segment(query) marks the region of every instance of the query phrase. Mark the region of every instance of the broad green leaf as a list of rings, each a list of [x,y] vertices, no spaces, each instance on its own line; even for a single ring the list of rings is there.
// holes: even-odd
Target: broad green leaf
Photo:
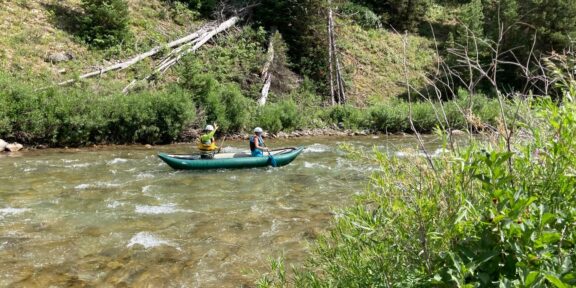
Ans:
[[[570,288],[559,279],[553,275],[549,274],[544,277],[556,287],[559,288]]]
[[[525,285],[527,286],[531,286],[537,279],[539,275],[539,272],[533,271],[531,271],[527,276],[525,280]]]
[[[561,238],[561,234],[557,232],[544,232],[539,238],[537,241],[543,244],[549,244],[554,243],[560,240]]]

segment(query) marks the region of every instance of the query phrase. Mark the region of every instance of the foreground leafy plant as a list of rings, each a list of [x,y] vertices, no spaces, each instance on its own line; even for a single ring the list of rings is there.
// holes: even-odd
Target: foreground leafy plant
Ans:
[[[336,217],[334,229],[316,243],[312,258],[285,283],[276,286],[315,287],[404,287],[408,286],[429,287],[569,287],[576,284],[576,181],[576,103],[570,100],[560,105],[544,99],[533,106],[539,126],[526,127],[531,133],[531,141],[523,141],[508,152],[505,143],[496,142],[491,144],[476,142],[450,153],[432,159],[435,168],[430,167],[424,158],[416,154],[408,159],[388,156],[376,151],[369,161],[380,164],[381,170],[372,174],[371,189],[359,198],[355,206],[344,211]]]

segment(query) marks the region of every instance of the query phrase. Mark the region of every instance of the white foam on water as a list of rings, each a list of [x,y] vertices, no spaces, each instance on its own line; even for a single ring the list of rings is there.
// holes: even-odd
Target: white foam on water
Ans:
[[[64,163],[68,163],[79,162],[79,160],[77,159],[62,159],[61,161]]]
[[[305,148],[304,153],[319,153],[326,152],[330,150],[330,147],[326,145],[315,143]]]
[[[30,172],[35,171],[38,169],[36,168],[25,168],[24,167],[23,172]]]
[[[316,163],[312,163],[305,161],[304,163],[304,167],[307,168],[319,168],[331,170],[332,168],[328,166],[322,164]]]
[[[75,186],[75,189],[79,190],[83,190],[93,188],[116,188],[121,186],[121,184],[112,183],[104,182],[97,182],[93,184],[82,184]]]
[[[92,165],[91,163],[81,163],[79,164],[65,165],[64,168],[84,168],[88,167]]]
[[[154,178],[154,175],[149,173],[139,173],[136,177],[139,179],[147,179]]]
[[[22,213],[27,211],[30,209],[24,208],[17,208],[7,207],[5,208],[0,208],[0,215],[13,215]]]
[[[135,213],[144,214],[155,215],[162,214],[185,213],[196,213],[198,212],[193,210],[187,209],[181,209],[177,208],[175,204],[169,203],[171,204],[167,204],[158,206],[141,205],[137,205],[136,204]]]
[[[87,189],[91,187],[90,184],[79,184],[81,185],[77,185],[75,188],[75,189],[80,190],[82,190]]]
[[[113,201],[107,204],[107,208],[113,208],[111,209],[116,208],[121,206],[125,206],[123,205],[125,204],[118,201]]]
[[[156,247],[163,245],[171,246],[175,247],[175,245],[169,241],[160,238],[152,233],[148,232],[140,232],[138,233],[132,237],[127,245],[128,248],[131,247],[135,245],[142,245],[145,249]]]
[[[151,190],[153,186],[154,185],[147,185],[143,187],[142,188],[142,193],[149,193]]]
[[[128,160],[123,158],[113,158],[115,159],[106,162],[108,165],[112,165],[117,164],[124,163],[128,162]]]
[[[279,231],[280,221],[276,220],[278,219],[273,219],[271,227],[269,231],[265,231],[259,236],[262,237],[268,237],[272,236],[278,232]]]

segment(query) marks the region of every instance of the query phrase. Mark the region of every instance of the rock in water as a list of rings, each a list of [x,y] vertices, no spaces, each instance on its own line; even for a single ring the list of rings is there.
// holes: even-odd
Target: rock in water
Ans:
[[[11,152],[16,152],[21,150],[22,148],[23,150],[23,145],[18,143],[11,143],[13,144],[8,144],[5,148]]]
[[[5,150],[7,145],[8,145],[8,143],[1,139],[0,140],[0,152],[4,151]]]

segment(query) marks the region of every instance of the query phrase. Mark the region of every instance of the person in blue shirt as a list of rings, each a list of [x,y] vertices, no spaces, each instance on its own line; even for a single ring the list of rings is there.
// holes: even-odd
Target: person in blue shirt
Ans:
[[[266,151],[271,151],[265,145],[264,141],[262,138],[263,129],[257,126],[254,130],[254,135],[250,136],[250,146],[251,154],[253,157],[257,157],[264,156],[263,152]]]

